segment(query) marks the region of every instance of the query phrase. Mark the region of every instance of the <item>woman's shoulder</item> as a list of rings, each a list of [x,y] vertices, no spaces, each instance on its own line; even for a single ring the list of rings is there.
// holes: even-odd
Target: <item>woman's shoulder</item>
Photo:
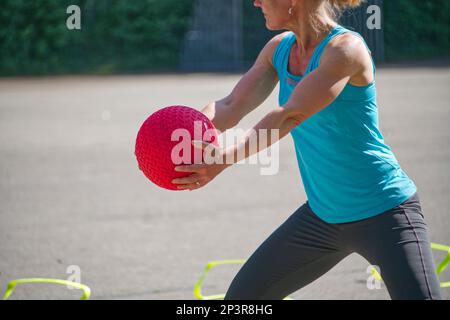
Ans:
[[[373,81],[373,65],[370,51],[363,39],[353,32],[347,32],[332,39],[326,47],[321,61],[335,61],[336,67],[348,68],[354,71],[351,81],[352,79],[359,83],[369,82]]]
[[[328,54],[337,53],[335,52],[342,53],[350,57],[356,58],[360,56],[371,52],[370,51],[362,38],[352,32],[347,32],[332,39],[327,46]]]
[[[268,41],[266,46],[272,47],[270,48],[274,51],[275,51],[279,44],[285,39],[289,37],[295,36],[294,33],[290,32],[291,31],[287,31],[276,35],[273,37]]]
[[[285,39],[289,37],[295,36],[292,32],[288,31],[287,31],[276,35],[269,40],[263,50],[264,52],[265,50],[265,54],[270,61],[273,62],[274,56],[276,53],[277,49],[283,41]]]

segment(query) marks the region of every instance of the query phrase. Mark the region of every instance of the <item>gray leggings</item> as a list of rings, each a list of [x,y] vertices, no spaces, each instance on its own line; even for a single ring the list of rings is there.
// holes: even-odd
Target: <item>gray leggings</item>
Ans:
[[[312,211],[307,201],[292,215],[258,248],[240,270],[232,282],[225,298],[227,300],[282,299],[317,279],[328,271],[348,255],[355,252],[361,255],[371,264],[379,267],[384,282],[392,299],[441,299],[440,286],[437,278],[425,221],[422,212],[419,198],[417,193],[400,205],[377,216],[356,222],[339,224],[329,224],[317,217]]]

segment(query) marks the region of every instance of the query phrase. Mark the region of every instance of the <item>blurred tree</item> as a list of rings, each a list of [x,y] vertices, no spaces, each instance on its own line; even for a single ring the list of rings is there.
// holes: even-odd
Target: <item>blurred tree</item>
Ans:
[[[116,0],[2,0],[0,6],[0,75],[54,74],[69,73],[136,73],[156,71],[178,70],[180,61],[180,53],[184,37],[190,23],[195,0],[136,0],[132,1]],[[384,2],[384,26],[386,46],[386,60],[426,58],[449,56],[449,48],[450,30],[449,25],[450,0],[397,0]],[[264,20],[259,11],[252,8],[252,1],[243,1],[244,25],[243,53],[245,61],[252,61],[269,38],[275,34],[264,29]],[[81,30],[70,30],[66,29],[67,7],[73,3],[81,7]]]
[[[172,70],[178,68],[180,47],[191,15],[193,0],[142,0],[138,1],[104,0],[2,0],[0,17],[0,75],[63,73],[83,73],[87,72],[102,73],[131,72],[135,73],[153,71]],[[69,15],[65,11],[72,3],[81,7],[81,30],[67,30],[66,21]]]
[[[450,39],[450,0],[422,0],[418,1],[404,0],[396,0],[394,1],[384,1],[384,19],[386,54],[386,58],[391,61],[396,60],[441,57],[449,57],[450,53],[449,43]]]
[[[0,74],[19,74],[25,72],[32,74],[42,74],[53,72],[60,64],[64,63],[60,53],[66,44],[65,32],[66,34],[65,20],[64,16],[66,7],[61,6],[57,1],[46,0],[28,1],[23,0],[7,1],[3,0],[1,5],[0,16]]]

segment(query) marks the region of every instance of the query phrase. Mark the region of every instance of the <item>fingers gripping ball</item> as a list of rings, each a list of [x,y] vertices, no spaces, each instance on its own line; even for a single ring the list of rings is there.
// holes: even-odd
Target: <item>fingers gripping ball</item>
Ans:
[[[140,170],[144,173],[147,178],[160,187],[171,190],[179,190],[176,185],[171,182],[173,179],[188,176],[190,173],[174,171],[174,168],[179,165],[187,165],[202,162],[204,153],[201,149],[193,149],[192,140],[200,140],[219,146],[217,132],[212,122],[201,112],[192,108],[184,106],[169,106],[154,113],[143,123],[137,135],[135,149],[135,153]]]

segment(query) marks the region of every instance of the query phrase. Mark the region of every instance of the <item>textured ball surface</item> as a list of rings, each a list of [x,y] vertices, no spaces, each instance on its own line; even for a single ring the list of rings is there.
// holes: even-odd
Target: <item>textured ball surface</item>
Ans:
[[[144,173],[147,178],[160,187],[171,190],[179,190],[176,185],[171,182],[173,179],[190,175],[192,173],[180,172],[175,171],[174,168],[179,165],[186,165],[194,163],[194,148],[191,142],[193,140],[203,140],[218,146],[218,140],[217,133],[213,124],[204,114],[199,111],[189,107],[183,106],[171,106],[162,109],[150,115],[142,125],[137,135],[135,149],[135,153],[140,170]],[[172,141],[172,133],[177,129],[185,129],[190,135],[190,161],[184,161],[180,164],[175,164],[172,160],[172,151],[177,144],[178,146],[181,140]],[[203,160],[203,153],[201,150],[201,160]],[[206,130],[211,134],[205,135]]]

